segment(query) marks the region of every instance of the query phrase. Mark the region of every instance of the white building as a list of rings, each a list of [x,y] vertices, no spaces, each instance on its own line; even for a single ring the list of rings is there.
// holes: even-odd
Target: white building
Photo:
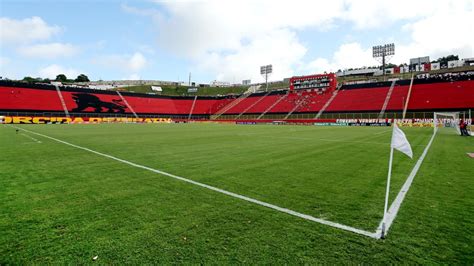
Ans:
[[[214,87],[229,87],[231,86],[230,82],[226,82],[214,80],[215,81],[213,81],[209,84]]]

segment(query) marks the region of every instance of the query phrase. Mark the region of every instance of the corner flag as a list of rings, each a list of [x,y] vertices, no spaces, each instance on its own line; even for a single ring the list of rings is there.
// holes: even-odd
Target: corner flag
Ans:
[[[381,237],[384,238],[385,234],[385,224],[386,218],[388,214],[388,205],[390,185],[391,174],[392,170],[393,154],[393,150],[395,149],[403,153],[408,156],[412,159],[413,157],[413,153],[410,145],[404,133],[398,126],[394,120],[393,125],[393,129],[391,143],[389,163],[386,192],[384,208],[384,213],[382,227]]]
[[[398,127],[396,123],[394,123],[393,131],[392,135],[391,144],[391,148],[393,148],[405,154],[411,158],[413,158],[413,153],[410,145],[403,131]]]

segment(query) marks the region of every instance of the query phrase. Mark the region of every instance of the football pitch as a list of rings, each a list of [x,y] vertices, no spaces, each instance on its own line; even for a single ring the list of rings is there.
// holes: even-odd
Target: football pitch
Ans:
[[[474,159],[467,157],[466,152],[474,152],[474,139],[459,137],[453,130],[443,129],[436,136],[400,208],[386,239],[376,239],[293,215],[258,203],[263,203],[293,212],[368,232],[375,232],[382,219],[390,148],[391,127],[337,127],[210,124],[85,124],[81,125],[19,125],[20,130],[4,125],[0,127],[0,264],[51,263],[90,263],[96,255],[98,263],[253,263],[265,264],[338,263],[433,263],[474,264]],[[428,144],[433,133],[433,128],[402,128],[411,144],[414,155],[413,161],[398,151],[394,153],[390,201],[394,200]]]

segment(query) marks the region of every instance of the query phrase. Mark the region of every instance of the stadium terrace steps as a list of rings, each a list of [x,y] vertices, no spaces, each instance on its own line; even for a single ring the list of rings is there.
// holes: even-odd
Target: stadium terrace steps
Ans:
[[[391,96],[396,82],[396,80],[393,80],[389,90],[388,90],[385,101],[379,114],[379,118],[383,118],[385,111]]]
[[[294,108],[289,112],[288,113],[284,118],[285,119],[286,119],[301,106],[306,102],[303,100],[299,101],[299,102],[295,104]]]
[[[138,115],[145,114],[154,114],[189,117],[190,112],[193,116],[202,116],[206,118],[214,114],[231,114],[240,118],[243,114],[263,117],[263,114],[282,114],[282,118],[289,113],[289,117],[297,113],[377,112],[377,116],[385,104],[385,112],[403,111],[407,97],[410,83],[406,80],[390,86],[390,83],[377,87],[342,88],[336,91],[320,94],[315,92],[299,91],[295,92],[281,91],[273,91],[265,93],[245,94],[236,99],[229,97],[194,97],[162,96],[126,93],[120,93]],[[100,113],[104,115],[132,114],[130,108],[118,102],[122,98],[114,91],[102,91],[60,87],[65,106],[60,100],[54,86],[44,87],[18,84],[8,85],[4,81],[0,87],[0,112],[17,112],[64,113],[66,108],[71,114],[86,113]],[[406,107],[408,111],[456,110],[474,108],[474,80],[429,82],[415,79],[411,88],[410,99]],[[83,96],[87,96],[88,102],[83,102]],[[95,99],[94,103],[89,101]]]
[[[440,83],[435,86],[431,84],[414,84],[411,92],[410,101],[408,104],[408,110],[435,109],[460,109],[468,107],[471,108],[474,106],[474,81],[463,81],[459,82],[450,82]]]
[[[386,110],[384,111],[399,111],[403,110],[404,106],[404,103],[407,97],[407,94],[409,86],[403,85],[405,86],[395,85],[392,92],[391,96],[387,104]]]
[[[401,117],[405,118],[406,114],[406,113],[410,99],[412,89],[413,85],[414,78],[414,74],[413,73],[410,81],[409,90],[408,88],[406,103],[404,103],[403,112],[403,116]]]
[[[273,108],[281,101],[289,95],[288,91],[287,93],[281,96],[279,96],[279,98],[269,107],[262,113],[257,117],[257,119],[261,119],[263,116]]]
[[[309,92],[304,91],[302,92],[292,93],[294,96],[296,93],[296,97],[290,98],[289,96],[284,102],[290,103],[290,106],[285,107],[281,106],[283,110],[290,110],[287,114],[284,119],[287,119],[292,114],[295,112],[300,111],[298,112],[305,111],[309,111],[313,110],[313,106],[316,102],[317,98],[322,97],[323,93],[319,94],[313,91]]]
[[[125,105],[126,105],[136,118],[138,118],[138,116],[132,107],[128,102],[122,95],[120,92],[120,91],[117,90],[117,92],[116,90],[117,94],[121,99]]]
[[[272,92],[270,91],[268,92],[264,95],[261,97],[253,97],[251,98],[256,98],[257,100],[255,101],[243,110],[236,118],[237,120],[240,117],[253,107],[262,101],[267,96]]]
[[[192,119],[191,118],[196,102],[197,98],[197,94],[194,98],[189,114],[188,119]]]
[[[336,90],[334,90],[331,96],[326,102],[324,105],[319,111],[315,118],[315,119],[319,119],[319,118],[326,109],[331,103],[337,95],[337,94],[339,90],[342,86],[342,83],[341,83],[337,86]]]
[[[389,87],[379,87],[381,88],[369,89],[361,89],[339,90],[338,94],[329,105],[325,111],[331,112],[352,111],[379,111],[386,97]]]
[[[250,96],[244,99],[237,104],[233,106],[228,110],[224,113],[227,114],[231,114],[236,115],[234,114],[239,114],[249,107],[249,106],[254,104],[257,101],[263,97],[256,95],[258,96]]]
[[[59,86],[55,85],[55,88],[57,92],[58,96],[60,100],[60,102],[66,116],[67,117],[69,117],[69,112],[65,102],[62,94],[60,88],[59,90]]]
[[[224,114],[233,107],[237,105],[243,100],[247,98],[247,97],[252,94],[246,93],[243,94],[238,97],[238,98],[233,100],[215,113],[213,118],[216,119],[223,114]]]

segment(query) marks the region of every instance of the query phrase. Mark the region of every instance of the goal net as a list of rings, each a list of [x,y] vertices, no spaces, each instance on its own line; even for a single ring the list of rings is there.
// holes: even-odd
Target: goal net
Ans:
[[[446,131],[445,128],[452,132],[456,132],[460,135],[461,134],[460,125],[460,113],[458,112],[435,112],[434,115],[434,129],[436,133],[440,130]],[[471,119],[465,119],[468,123],[468,128],[467,126],[468,132],[471,136],[472,135],[470,131],[469,133]]]

